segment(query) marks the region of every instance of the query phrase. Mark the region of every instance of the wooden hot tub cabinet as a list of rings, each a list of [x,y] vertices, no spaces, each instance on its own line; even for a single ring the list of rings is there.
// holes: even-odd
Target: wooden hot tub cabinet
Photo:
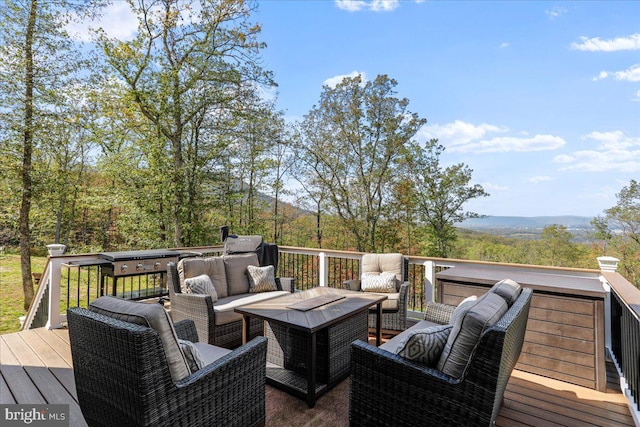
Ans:
[[[523,348],[516,369],[548,377],[601,391],[606,391],[605,342],[604,329],[604,309],[605,291],[596,273],[538,268],[511,268],[507,266],[481,265],[452,267],[437,274],[437,300],[447,304],[456,305],[467,296],[484,294],[497,281],[508,278],[534,290]]]

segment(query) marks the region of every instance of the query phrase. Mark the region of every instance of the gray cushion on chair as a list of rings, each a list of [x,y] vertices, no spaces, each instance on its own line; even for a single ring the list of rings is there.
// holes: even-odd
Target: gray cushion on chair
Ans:
[[[479,340],[484,330],[493,325],[505,314],[508,308],[505,299],[494,293],[486,293],[473,303],[466,306],[467,311],[458,314],[437,366],[438,370],[455,378],[461,378],[464,373]]]
[[[144,326],[154,329],[159,336],[165,353],[172,379],[174,383],[187,376],[191,373],[188,366],[187,361],[178,343],[178,339],[167,311],[161,305],[153,303],[143,303],[124,300],[115,297],[107,296],[103,296],[90,303],[89,310],[119,320]]]
[[[499,295],[504,298],[507,303],[509,307],[516,301],[520,294],[522,290],[518,283],[510,279],[505,279],[500,281],[493,285],[493,287],[488,291]]]
[[[222,257],[224,263],[228,286],[228,296],[230,296],[249,293],[250,285],[247,270],[248,265],[259,266],[258,258],[256,253],[248,253],[246,254],[242,254],[226,255]]]
[[[186,258],[180,261],[177,266],[181,286],[183,286],[186,278],[192,278],[204,274],[209,276],[219,298],[224,298],[228,296],[226,273],[222,257],[208,257],[206,258]]]

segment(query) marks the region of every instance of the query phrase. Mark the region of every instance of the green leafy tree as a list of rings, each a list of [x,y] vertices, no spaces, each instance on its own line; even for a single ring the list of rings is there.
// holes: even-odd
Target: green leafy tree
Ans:
[[[617,205],[604,211],[609,228],[617,229],[621,232],[611,239],[611,245],[616,254],[621,258],[620,269],[621,273],[632,283],[637,287],[640,287],[640,183],[635,180],[631,180],[628,186],[624,186],[621,191],[617,194]]]
[[[306,177],[311,180],[310,187],[320,190],[318,194],[325,194],[330,213],[337,215],[355,240],[357,251],[374,251],[378,249],[377,239],[379,226],[385,219],[385,211],[391,200],[392,184],[397,175],[397,166],[406,145],[426,121],[407,109],[409,102],[406,98],[400,99],[395,97],[396,81],[384,75],[378,75],[374,81],[363,82],[361,76],[346,78],[334,88],[324,86],[318,103],[305,117],[301,125],[301,139],[296,147]]]
[[[428,255],[442,257],[450,257],[452,246],[456,239],[456,231],[454,225],[467,218],[478,217],[477,213],[465,211],[464,206],[467,202],[475,198],[489,196],[480,184],[470,184],[473,170],[462,163],[444,167],[440,164],[440,157],[444,150],[443,146],[439,144],[435,138],[422,145],[415,143],[410,145],[404,159],[406,178],[414,181],[418,211],[419,216],[427,227],[429,232],[431,244]]]
[[[539,247],[539,251],[541,258],[541,263],[545,265],[558,266],[575,266],[576,262],[579,257],[579,252],[577,246],[572,242],[573,236],[564,225],[553,224],[543,228]]]
[[[21,160],[8,162],[11,168],[2,174],[13,175],[19,184],[20,197],[18,225],[20,240],[21,263],[25,310],[29,306],[34,294],[31,276],[31,254],[32,240],[30,218],[33,200],[38,198],[38,182],[34,182],[34,156],[41,147],[42,141],[47,132],[44,118],[53,116],[61,101],[58,96],[60,88],[74,84],[78,71],[85,67],[82,58],[66,30],[66,25],[74,18],[80,18],[94,11],[95,2],[53,1],[7,1],[0,6],[0,59],[2,66],[0,77],[0,113],[1,123],[0,138],[3,150]]]
[[[229,112],[239,109],[243,104],[246,92],[255,90],[254,83],[271,83],[270,73],[263,72],[258,65],[257,54],[263,46],[257,39],[260,27],[249,22],[249,15],[255,9],[254,3],[240,0],[198,1],[159,0],[129,4],[139,20],[138,32],[133,40],[125,41],[109,38],[102,30],[99,34],[98,43],[115,75],[126,83],[129,95],[141,113],[152,126],[152,137],[165,148],[172,169],[154,171],[168,176],[170,197],[166,209],[170,209],[173,222],[173,242],[176,247],[192,243],[185,240],[183,231],[196,221],[191,214],[198,210],[193,197],[203,193],[200,180],[203,176],[196,163],[207,150],[202,130],[218,117],[228,117]]]

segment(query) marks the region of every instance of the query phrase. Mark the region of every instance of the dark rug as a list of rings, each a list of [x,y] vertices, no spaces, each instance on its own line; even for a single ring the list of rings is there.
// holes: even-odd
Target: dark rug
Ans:
[[[266,385],[266,427],[291,426],[314,426],[341,427],[349,425],[349,394],[350,378],[347,378],[318,399],[314,408],[309,408],[306,401],[292,396],[283,391],[277,389]],[[369,343],[375,346],[375,337],[369,336]],[[393,336],[383,335],[383,343]]]
[[[266,426],[318,426],[337,427],[349,425],[348,415],[349,409],[349,377],[318,399],[314,408],[309,408],[306,402],[270,386],[266,386]]]

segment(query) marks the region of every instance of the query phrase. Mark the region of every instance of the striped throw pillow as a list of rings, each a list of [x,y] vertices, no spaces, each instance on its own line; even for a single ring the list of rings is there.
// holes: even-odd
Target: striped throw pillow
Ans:
[[[363,272],[361,280],[361,290],[367,292],[393,293],[397,292],[396,287],[396,279],[395,274],[391,273],[372,274]]]
[[[440,326],[435,326],[423,329],[418,329],[409,333],[400,343],[396,351],[397,354],[407,359],[429,366],[435,366],[441,355],[452,329],[452,325],[444,325]]]
[[[185,293],[196,294],[201,294],[210,295],[212,299],[212,302],[216,302],[218,298],[217,292],[209,276],[205,274],[203,274],[192,278],[188,278],[184,280],[185,287],[186,291]]]
[[[249,265],[247,268],[249,278],[250,286],[249,292],[254,293],[273,291],[277,291],[277,286],[275,281],[274,268],[272,265],[260,267]]]

